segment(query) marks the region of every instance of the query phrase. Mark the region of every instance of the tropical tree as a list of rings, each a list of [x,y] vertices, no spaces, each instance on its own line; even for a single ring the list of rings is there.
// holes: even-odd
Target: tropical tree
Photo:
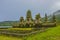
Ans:
[[[24,27],[24,18],[22,17],[20,17],[20,22],[19,27]]]
[[[25,22],[26,27],[31,27],[33,22],[33,21],[32,17],[31,12],[32,11],[28,10],[26,16],[26,24]]]
[[[40,15],[40,13],[38,13],[35,18],[37,19],[37,20],[41,18]]]
[[[54,13],[53,16],[53,20],[51,20],[55,23],[56,22],[56,18]]]
[[[45,22],[47,22],[48,21],[47,14],[45,14]]]
[[[32,17],[31,12],[32,11],[28,10],[26,15],[26,19],[31,18],[32,21]]]
[[[20,17],[20,22],[24,21],[24,18],[22,17]]]
[[[35,27],[40,27],[42,22],[41,21],[40,13],[38,13],[35,18]]]

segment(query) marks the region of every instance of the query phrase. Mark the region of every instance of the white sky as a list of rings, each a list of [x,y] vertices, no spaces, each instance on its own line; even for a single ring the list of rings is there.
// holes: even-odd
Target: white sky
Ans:
[[[58,10],[60,10],[60,0],[0,0],[0,21],[6,21],[10,20],[8,21],[13,20],[19,20],[20,16],[23,16],[25,19],[26,15],[26,12],[29,8],[31,10],[33,18],[34,18],[37,13],[40,13],[42,17],[43,17],[46,12],[48,15],[49,15]]]

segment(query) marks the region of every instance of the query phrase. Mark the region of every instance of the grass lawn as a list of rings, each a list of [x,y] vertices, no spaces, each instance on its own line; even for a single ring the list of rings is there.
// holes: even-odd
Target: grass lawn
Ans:
[[[25,31],[28,30],[29,31],[33,29],[31,28],[9,28],[7,29],[0,29],[1,30],[9,30],[13,31],[20,30],[24,31],[25,29]]]
[[[0,35],[0,40],[23,40],[21,38],[11,37],[3,35]]]

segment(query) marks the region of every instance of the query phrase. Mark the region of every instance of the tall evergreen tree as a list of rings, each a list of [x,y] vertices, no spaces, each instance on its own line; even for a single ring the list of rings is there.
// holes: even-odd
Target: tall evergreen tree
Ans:
[[[37,20],[41,18],[40,15],[40,13],[38,13],[35,18],[37,19]]]
[[[54,13],[53,16],[53,22],[56,22],[56,18]]]
[[[31,27],[33,23],[32,21],[33,21],[32,17],[31,12],[32,11],[28,10],[26,16],[26,24],[25,22],[26,27]]]
[[[24,18],[22,17],[20,17],[20,22],[19,27],[22,27],[23,29],[24,25]]]
[[[20,22],[24,21],[24,18],[22,17],[20,17]]]
[[[45,14],[45,22],[47,22],[48,21],[47,14]]]
[[[32,17],[31,12],[29,9],[27,12],[26,18],[28,21],[29,17],[32,21]]]
[[[39,28],[40,26],[41,28],[41,22],[42,24],[41,20],[40,13],[38,13],[35,18],[35,27]]]

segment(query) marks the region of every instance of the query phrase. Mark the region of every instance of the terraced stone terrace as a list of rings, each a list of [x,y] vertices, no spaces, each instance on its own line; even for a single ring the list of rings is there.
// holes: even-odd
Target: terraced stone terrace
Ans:
[[[35,28],[11,28],[9,29],[0,29],[0,34],[7,35],[8,36],[9,35],[14,36],[18,37],[16,36],[20,37],[27,36],[32,34],[36,34],[38,32],[42,32],[43,30],[39,28],[37,31]],[[45,31],[45,30],[44,29],[44,31]]]

